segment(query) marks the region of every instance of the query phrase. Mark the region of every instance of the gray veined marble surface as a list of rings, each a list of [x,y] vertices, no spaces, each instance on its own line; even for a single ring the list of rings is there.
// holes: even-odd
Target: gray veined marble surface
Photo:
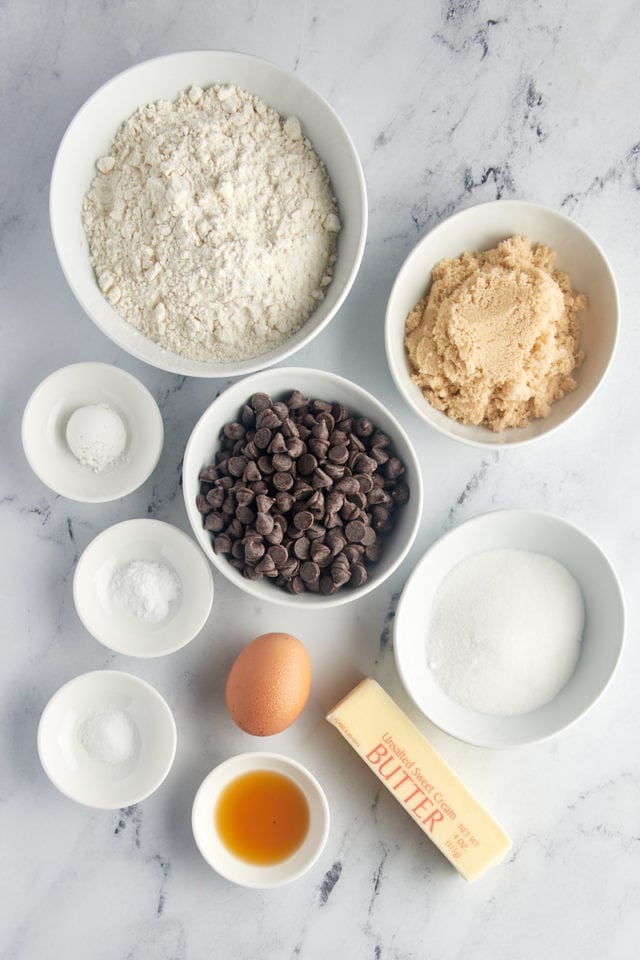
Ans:
[[[3,149],[1,210],[2,406],[2,588],[0,955],[8,960],[171,960],[350,957],[377,960],[632,960],[640,940],[640,771],[638,675],[639,483],[640,134],[637,75],[640,58],[640,8],[631,0],[588,2],[450,0],[446,2],[220,2],[6,0],[0,13]],[[327,98],[349,129],[362,159],[369,191],[370,225],[364,260],[352,293],[335,321],[295,359],[302,365],[329,367],[376,391],[405,425],[420,452],[427,504],[416,544],[396,576],[369,599],[323,615],[298,615],[241,598],[219,577],[213,614],[201,635],[184,650],[156,662],[111,655],[83,630],[72,605],[73,565],[88,542],[113,522],[149,514],[188,529],[178,486],[183,445],[200,412],[226,383],[186,380],[148,368],[117,349],[82,314],[57,265],[48,225],[48,181],[56,147],[73,113],[96,87],[126,66],[160,53],[209,47],[254,52],[295,71]],[[390,628],[399,591],[417,558],[445,529],[492,508],[525,506],[554,512],[581,526],[601,544],[618,570],[626,593],[629,619],[626,647],[617,675],[598,705],[574,727],[552,741],[514,751],[490,752],[459,743],[411,715],[510,833],[514,848],[507,861],[473,885],[465,885],[323,719],[324,712],[359,676],[371,672],[408,708],[394,668]],[[387,371],[383,347],[383,311],[394,275],[411,246],[441,219],[463,207],[494,198],[531,199],[561,210],[591,231],[607,253],[619,282],[623,317],[619,348],[605,385],[574,423],[532,447],[488,454],[434,434],[404,406]],[[314,869],[292,886],[265,893],[234,887],[210,871],[195,847],[190,830],[190,806],[199,781],[219,760],[256,745],[228,719],[223,703],[224,678],[236,651],[248,638],[269,629],[286,629],[303,638],[315,667],[312,698],[299,724],[264,745],[307,762],[326,788],[333,816],[329,842]],[[80,359],[111,362],[139,376],[161,404],[167,440],[158,468],[138,492],[113,505],[82,505],[54,495],[30,472],[22,453],[19,427],[24,404],[36,384],[52,370]],[[81,807],[58,794],[40,768],[34,743],[40,712],[55,689],[76,674],[106,666],[128,670],[158,686],[175,713],[180,741],[174,769],[158,793],[133,808],[104,813]]]

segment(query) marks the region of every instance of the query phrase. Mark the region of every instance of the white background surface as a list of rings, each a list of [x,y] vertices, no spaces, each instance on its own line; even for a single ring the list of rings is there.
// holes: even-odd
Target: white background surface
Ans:
[[[2,409],[2,590],[3,602],[0,947],[6,960],[112,960],[341,956],[377,960],[629,958],[637,955],[640,892],[637,601],[638,563],[638,338],[640,153],[636,74],[640,50],[640,14],[635,3],[474,2],[406,3],[186,2],[9,2],[1,8],[3,165],[1,209]],[[69,292],[55,258],[48,225],[48,181],[56,147],[73,113],[100,83],[134,62],[162,53],[203,47],[235,49],[264,56],[296,72],[328,99],[350,131],[362,159],[369,191],[370,227],[363,264],[351,294],[334,322],[294,361],[334,369],[374,392],[399,416],[419,449],[426,490],[425,514],[415,547],[390,583],[362,601],[322,616],[300,615],[245,599],[217,576],[213,613],[201,635],[182,651],[150,663],[110,654],[84,631],[73,609],[71,585],[76,560],[90,539],[113,522],[150,515],[188,529],[179,487],[181,453],[192,425],[225,382],[186,380],[154,370],[126,356],[89,323]],[[444,439],[408,412],[392,384],[383,353],[383,311],[395,273],[413,244],[441,219],[464,206],[495,198],[535,200],[561,210],[592,231],[607,253],[620,284],[622,337],[607,383],[571,425],[531,447],[488,453]],[[397,593],[423,550],[441,533],[467,518],[498,507],[529,507],[554,512],[578,524],[602,545],[623,579],[629,614],[627,644],[618,673],[602,700],[574,728],[548,743],[495,754],[454,741],[411,712],[396,676],[389,632]],[[166,446],[156,471],[138,492],[112,505],[80,505],[52,494],[30,472],[20,446],[19,425],[26,399],[43,376],[79,359],[111,362],[137,375],[159,401],[166,428]],[[77,673],[106,667],[127,670],[156,685],[174,710],[179,734],[175,766],[159,792],[136,807],[110,813],[86,809],[58,795],[39,766],[35,746],[38,718],[51,693]],[[333,818],[328,844],[316,867],[295,885],[267,893],[236,888],[211,871],[195,848],[190,826],[191,802],[201,780],[217,761],[255,747],[289,753],[310,767],[326,789]],[[514,839],[508,861],[471,886],[463,882],[323,718],[325,711],[363,674],[373,674],[397,698]],[[245,641],[268,629],[289,630],[306,642],[316,671],[310,703],[296,727],[261,744],[234,728],[223,706],[224,681],[232,660]]]

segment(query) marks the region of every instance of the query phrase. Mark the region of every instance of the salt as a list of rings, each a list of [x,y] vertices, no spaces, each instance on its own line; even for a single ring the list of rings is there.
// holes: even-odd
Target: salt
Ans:
[[[136,758],[139,747],[139,734],[136,726],[130,716],[125,711],[109,709],[89,715],[82,723],[79,730],[79,738],[82,745],[92,759],[106,766],[118,766],[129,763]]]
[[[174,571],[168,566],[158,562],[143,560],[134,560],[116,569],[110,581],[109,589],[112,602],[127,609],[140,619],[152,623],[159,623],[168,616],[171,604],[177,599],[181,590],[181,583]]]
[[[446,576],[436,593],[427,643],[427,657],[430,670],[438,683],[451,699],[468,708],[491,715],[519,715],[536,709],[555,697],[573,674],[579,656],[584,620],[584,603],[579,585],[563,565],[549,556],[517,549],[495,549],[479,552],[459,564]]]

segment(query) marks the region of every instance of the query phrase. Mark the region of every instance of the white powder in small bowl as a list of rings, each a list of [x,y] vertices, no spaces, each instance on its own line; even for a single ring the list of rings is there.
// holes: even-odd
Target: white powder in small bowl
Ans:
[[[551,701],[567,683],[574,671],[579,657],[585,613],[581,588],[564,566],[549,556],[518,549],[492,549],[472,555],[450,571],[436,592],[427,644],[428,665],[434,678],[450,698],[466,707],[485,714],[507,716],[527,713]]]
[[[88,716],[82,723],[79,729],[79,738],[82,745],[92,759],[106,766],[113,767],[131,763],[136,759],[139,749],[139,733],[136,725],[128,713],[120,710],[109,709]]]
[[[82,406],[73,411],[66,425],[66,440],[70,450],[79,463],[97,472],[101,472],[121,459],[125,450],[127,439],[127,432],[124,422],[117,412],[104,402]]]
[[[113,603],[126,609],[140,619],[150,623],[159,623],[168,616],[171,606],[181,593],[181,583],[175,572],[168,566],[159,562],[144,560],[134,560],[116,569],[111,579],[109,587],[110,597]]]

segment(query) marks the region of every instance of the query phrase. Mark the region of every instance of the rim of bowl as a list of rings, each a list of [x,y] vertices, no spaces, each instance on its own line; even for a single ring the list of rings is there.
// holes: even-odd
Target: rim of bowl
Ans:
[[[265,889],[280,887],[295,881],[309,871],[318,859],[327,842],[331,821],[329,804],[324,789],[314,774],[300,762],[287,755],[274,752],[251,751],[234,755],[216,765],[205,777],[198,788],[193,801],[191,822],[194,840],[205,862],[222,877],[231,882],[248,888]],[[237,864],[238,872],[227,868],[216,860],[215,851],[208,847],[198,828],[197,822],[203,798],[211,789],[211,783],[215,778],[221,781],[214,789],[211,799],[214,808],[222,790],[237,777],[242,774],[265,769],[274,770],[290,777],[303,792],[311,809],[312,798],[317,813],[315,842],[311,845],[303,862],[294,870],[286,871],[287,860],[271,865],[261,866],[243,861],[232,853],[218,837],[220,844],[228,855],[230,867]],[[268,879],[268,873],[281,873],[278,879]],[[294,778],[285,771],[295,771],[298,776]],[[212,822],[212,834],[217,833]],[[244,880],[238,875],[243,874]]]
[[[598,554],[609,572],[619,603],[621,622],[620,642],[608,676],[595,697],[591,700],[570,719],[559,727],[546,733],[522,737],[515,742],[506,744],[498,743],[488,737],[477,736],[472,738],[455,731],[455,726],[446,722],[446,718],[435,719],[431,714],[427,713],[414,694],[412,684],[406,679],[407,673],[401,664],[398,651],[399,647],[396,637],[400,619],[397,615],[394,621],[394,660],[404,690],[417,710],[438,729],[461,742],[487,749],[512,749],[549,740],[572,727],[599,701],[614,678],[625,646],[627,619],[625,600],[621,582],[615,568],[604,551],[595,540],[578,525],[567,519],[545,511],[514,508],[502,508],[483,513],[468,519],[448,530],[430,545],[418,560],[402,589],[397,609],[400,613],[403,596],[417,577],[423,560],[460,531],[488,523],[490,517],[528,517],[535,521],[540,519],[569,529],[572,533],[587,541]],[[491,548],[479,546],[477,552]],[[446,572],[452,571],[453,565]]]
[[[350,293],[362,263],[368,227],[368,208],[366,182],[361,162],[353,141],[341,118],[325,98],[312,86],[293,72],[265,58],[239,51],[220,49],[210,50],[205,48],[164,54],[141,61],[115,74],[94,90],[73,115],[67,126],[56,151],[50,179],[48,202],[50,228],[58,260],[67,284],[83,311],[105,336],[129,354],[155,368],[182,375],[209,379],[244,375],[266,369],[284,360],[311,342],[335,317]],[[166,364],[153,361],[134,345],[124,345],[107,330],[105,324],[88,307],[75,282],[59,238],[54,211],[61,165],[66,144],[76,123],[101,95],[114,83],[149,67],[192,56],[229,56],[240,62],[262,64],[278,74],[288,83],[292,81],[305,91],[307,95],[326,109],[341,132],[356,175],[360,208],[360,224],[358,241],[353,262],[336,302],[325,318],[297,342],[295,334],[283,343],[282,348],[275,348],[277,355],[265,361],[260,359],[272,351],[238,362],[217,363],[215,372],[206,369],[208,361],[194,361],[166,349]],[[196,365],[193,370],[185,371],[182,360]],[[96,284],[96,289],[101,299],[107,302]]]
[[[369,577],[362,587],[341,591],[329,596],[320,596],[307,592],[300,595],[294,595],[270,583],[268,594],[261,589],[262,581],[254,582],[245,578],[223,557],[219,558],[213,551],[209,542],[204,539],[203,528],[197,527],[196,522],[202,515],[196,513],[195,506],[188,494],[188,484],[182,483],[183,497],[188,518],[195,538],[212,565],[230,582],[244,592],[260,600],[302,609],[319,609],[340,606],[361,598],[383,584],[397,569],[406,557],[416,538],[422,516],[424,492],[421,469],[412,441],[397,419],[379,400],[358,384],[340,375],[316,368],[290,367],[281,367],[270,370],[259,371],[230,385],[205,408],[192,429],[186,444],[183,460],[183,472],[190,459],[196,436],[213,407],[231,391],[246,392],[246,397],[251,396],[253,384],[259,385],[260,381],[271,376],[284,376],[292,381],[302,382],[305,375],[318,375],[349,390],[354,390],[390,419],[396,434],[404,441],[413,475],[410,502],[413,501],[415,513],[410,532],[392,565],[382,578]],[[212,450],[218,441],[219,436],[212,436]],[[294,387],[286,387],[273,390],[286,390]]]
[[[385,312],[385,349],[388,367],[396,387],[405,401],[422,421],[442,435],[457,442],[483,449],[503,450],[537,442],[549,436],[566,425],[582,412],[600,388],[614,359],[618,344],[620,329],[620,300],[617,282],[609,260],[600,244],[590,232],[564,213],[546,205],[527,200],[505,199],[473,204],[458,211],[442,220],[429,230],[412,248],[402,262],[392,285]],[[393,358],[394,344],[397,340],[396,326],[390,321],[390,309],[405,270],[414,259],[418,259],[422,250],[439,230],[479,209],[499,207],[526,208],[539,211],[568,225],[583,237],[598,253],[611,284],[614,300],[613,335],[611,349],[603,370],[596,384],[579,406],[565,418],[541,433],[520,439],[492,442],[454,434],[442,423],[429,419],[426,413],[417,406],[409,395]],[[509,428],[515,430],[527,428]]]

